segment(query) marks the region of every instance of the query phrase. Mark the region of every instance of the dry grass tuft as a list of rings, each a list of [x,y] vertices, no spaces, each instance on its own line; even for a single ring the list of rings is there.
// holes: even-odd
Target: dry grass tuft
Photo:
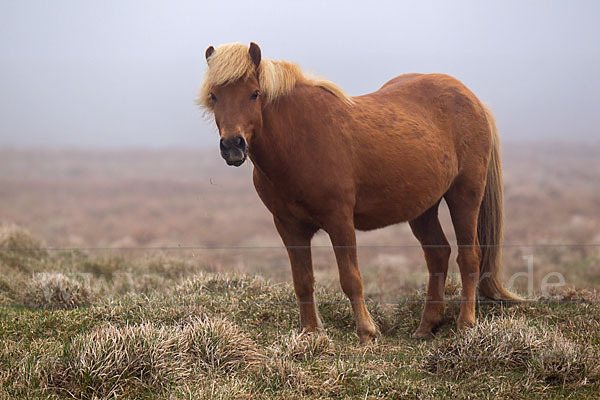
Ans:
[[[65,356],[52,372],[49,378],[49,387],[61,392],[65,392],[76,397],[89,397],[93,395],[104,397],[120,396],[133,389],[162,389],[187,370],[179,371],[175,359],[178,355],[176,338],[170,335],[166,327],[158,328],[148,323],[139,325],[122,328],[111,325],[104,326],[84,335],[76,337],[71,347],[65,351]]]
[[[275,349],[276,357],[297,361],[303,361],[312,360],[325,357],[331,358],[335,355],[333,343],[326,333],[322,332],[312,333],[300,333],[293,331],[290,335],[283,338],[280,345]]]
[[[69,277],[59,272],[45,272],[34,274],[29,281],[26,282],[25,287],[24,301],[26,305],[35,306],[74,307],[89,304],[95,299],[95,295],[88,282],[82,282]]]
[[[440,375],[450,375],[457,378],[482,374],[488,376],[493,369],[503,374],[508,370],[524,370],[528,373],[522,377],[527,380],[540,380],[548,383],[553,382],[579,384],[586,384],[600,377],[600,368],[597,362],[598,355],[567,339],[557,330],[546,327],[540,328],[530,325],[525,318],[500,317],[481,321],[473,328],[459,335],[452,340],[438,343],[433,349],[429,350],[424,362],[425,369]]]
[[[182,295],[192,295],[200,293],[217,294],[231,291],[238,292],[244,290],[261,291],[270,285],[263,277],[249,277],[244,275],[231,273],[225,273],[217,275],[208,273],[201,272],[187,279],[186,279],[176,286],[175,291]]]
[[[27,258],[39,259],[47,255],[47,251],[44,248],[44,243],[33,236],[26,230],[14,224],[0,224],[0,261],[9,266],[24,271],[31,271]]]
[[[61,392],[66,392],[77,397],[86,397],[90,395],[105,397],[120,396],[154,390],[161,391],[175,383],[188,379],[202,373],[229,373],[256,365],[263,357],[252,340],[235,325],[223,319],[217,318],[190,318],[187,322],[173,326],[166,325],[160,326],[149,323],[120,327],[110,324],[98,328],[87,334],[76,337],[71,345],[65,348],[65,355],[52,371],[48,379],[49,387]]]
[[[26,230],[14,224],[2,224],[0,227],[0,249],[4,250],[24,252],[29,254],[42,255],[47,253],[42,249],[44,246],[43,242],[34,237]]]
[[[269,347],[269,359],[261,365],[259,374],[263,379],[263,390],[272,391],[298,391],[305,395],[320,393],[323,388],[323,383],[312,375],[319,374],[318,370],[311,370],[323,361],[323,358],[335,359],[334,344],[325,332],[309,333],[299,333],[294,331]]]
[[[187,353],[191,354],[201,365],[205,370],[223,373],[227,373],[252,367],[258,364],[264,357],[253,340],[236,325],[222,318],[214,318],[204,317],[202,318],[193,318],[182,327],[182,334],[184,339],[182,343]]]
[[[548,292],[546,296],[542,296],[541,299],[548,301],[559,302],[596,302],[600,301],[600,292],[596,289],[574,288],[576,287],[568,286],[570,287],[558,288],[551,288]]]

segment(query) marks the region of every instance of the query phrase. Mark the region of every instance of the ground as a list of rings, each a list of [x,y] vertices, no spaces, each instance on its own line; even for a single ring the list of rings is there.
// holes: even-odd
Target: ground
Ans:
[[[368,307],[381,333],[375,344],[358,346],[350,305],[340,292],[318,286],[317,296],[325,327],[321,333],[299,334],[296,300],[290,284],[269,282],[262,277],[200,271],[189,259],[160,256],[133,259],[114,256],[98,256],[79,251],[46,251],[39,248],[39,242],[17,226],[2,227],[0,295],[3,305],[0,311],[0,398],[147,398],[151,399],[308,398],[535,398],[540,396],[562,398],[596,398],[600,389],[600,299],[597,292],[587,290],[563,290],[531,303],[509,306],[484,301],[478,303],[478,327],[457,335],[453,330],[458,312],[459,286],[451,281],[446,288],[449,300],[442,326],[431,340],[410,339],[418,324],[424,293],[418,290],[394,305],[368,301]]]

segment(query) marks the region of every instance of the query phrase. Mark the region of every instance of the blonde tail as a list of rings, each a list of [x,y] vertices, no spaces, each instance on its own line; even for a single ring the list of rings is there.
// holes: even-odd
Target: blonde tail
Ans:
[[[492,150],[488,170],[485,191],[479,214],[477,232],[482,254],[480,266],[479,294],[488,298],[501,301],[523,301],[522,298],[508,291],[501,282],[501,268],[503,233],[503,188],[499,138],[494,117],[490,110],[486,108],[486,113],[492,133]]]

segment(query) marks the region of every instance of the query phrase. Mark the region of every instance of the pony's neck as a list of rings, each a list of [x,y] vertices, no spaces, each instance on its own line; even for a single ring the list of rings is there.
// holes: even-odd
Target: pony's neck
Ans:
[[[305,128],[297,123],[297,114],[308,111],[302,109],[304,95],[295,89],[288,94],[265,106],[262,111],[263,126],[260,132],[256,132],[250,147],[250,157],[258,170],[272,180],[285,179],[286,170],[285,166],[295,158],[294,151],[294,142]]]
[[[250,146],[250,155],[255,166],[272,181],[294,179],[291,175],[298,172],[297,166],[314,160],[323,149],[323,135],[331,134],[331,119],[334,112],[339,119],[341,113],[347,112],[348,106],[335,96],[318,86],[299,84],[288,94],[267,105],[263,109],[263,126],[261,131],[256,133]]]
[[[260,131],[256,132],[250,145],[249,152],[250,158],[257,169],[270,180],[276,180],[284,178],[284,173],[283,169],[289,160],[293,156],[291,145],[296,132],[292,126],[284,130],[280,128],[287,112],[286,108],[279,104],[270,104],[263,109],[263,125]]]

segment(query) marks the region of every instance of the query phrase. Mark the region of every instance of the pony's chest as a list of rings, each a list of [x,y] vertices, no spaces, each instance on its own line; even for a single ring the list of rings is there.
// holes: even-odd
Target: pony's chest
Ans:
[[[309,222],[313,221],[312,213],[302,200],[302,194],[299,187],[292,185],[283,185],[272,181],[257,170],[254,171],[253,178],[254,186],[260,198],[270,212],[277,216],[292,218],[296,220],[303,220]]]

